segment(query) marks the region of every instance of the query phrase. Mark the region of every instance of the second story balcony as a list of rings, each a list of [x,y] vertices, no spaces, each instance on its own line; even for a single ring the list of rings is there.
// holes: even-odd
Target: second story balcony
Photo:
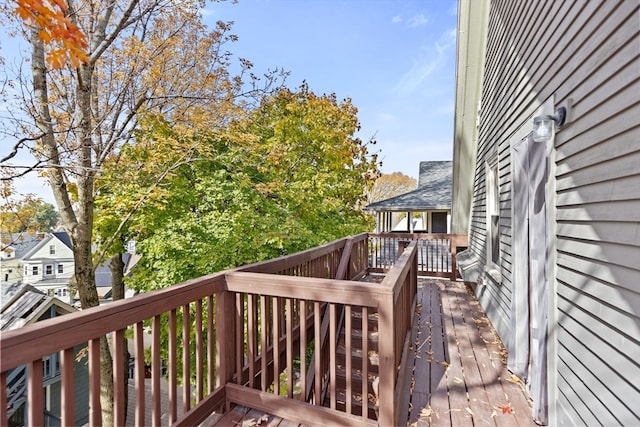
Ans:
[[[403,234],[360,234],[292,255],[206,276],[130,299],[44,321],[1,335],[0,403],[5,409],[11,400],[7,386],[13,371],[27,367],[25,425],[44,425],[51,408],[43,399],[43,360],[55,353],[61,362],[60,400],[53,405],[60,408],[59,425],[73,425],[83,412],[89,425],[101,425],[100,380],[100,338],[107,336],[113,360],[114,406],[113,418],[116,425],[257,425],[267,421],[274,425],[321,425],[371,426],[413,425],[531,425],[529,404],[519,383],[512,381],[502,362],[503,350],[478,304],[456,277],[455,252],[466,245],[466,236]],[[74,373],[79,348],[84,347],[84,358],[89,370],[88,397],[79,395]],[[122,356],[128,336],[136,355],[130,388],[125,375],[129,367]],[[0,425],[10,425],[11,408],[0,412]]]

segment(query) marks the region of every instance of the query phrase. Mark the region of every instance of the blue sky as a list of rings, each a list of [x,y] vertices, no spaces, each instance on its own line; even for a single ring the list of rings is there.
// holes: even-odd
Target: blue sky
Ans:
[[[358,109],[362,129],[358,136],[366,141],[375,134],[383,163],[382,172],[387,173],[398,171],[417,179],[420,160],[451,160],[452,154],[454,98],[455,92],[456,13],[457,0],[239,0],[238,4],[226,3],[208,4],[206,20],[234,21],[233,32],[240,40],[229,47],[233,53],[254,63],[254,72],[259,73],[271,68],[281,67],[291,72],[287,85],[295,89],[304,79],[315,93],[336,93],[339,99],[350,98]]]
[[[456,37],[456,0],[240,0],[236,2],[208,3],[204,15],[211,28],[217,20],[234,21],[232,32],[240,38],[228,48],[237,57],[246,58],[254,64],[253,73],[260,74],[272,68],[283,68],[291,73],[286,85],[295,90],[305,80],[316,94],[335,93],[339,99],[350,98],[359,111],[361,130],[358,136],[366,141],[374,135],[378,142],[374,148],[383,160],[382,173],[401,172],[417,179],[420,160],[450,160],[452,156]],[[51,191],[44,181],[32,175],[18,182],[18,190],[22,193],[34,193],[53,204]],[[0,39],[0,54],[7,59],[17,40],[7,38],[3,30]]]

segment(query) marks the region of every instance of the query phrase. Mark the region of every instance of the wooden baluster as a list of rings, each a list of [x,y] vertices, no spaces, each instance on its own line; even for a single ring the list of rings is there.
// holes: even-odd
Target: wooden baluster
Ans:
[[[256,322],[256,317],[257,313],[256,308],[256,294],[251,294],[247,296],[247,357],[249,365],[249,370],[248,387],[254,388],[254,384],[256,372],[255,366],[256,354],[256,341],[257,337]]]
[[[196,311],[195,316],[195,336],[196,344],[195,342],[196,356],[196,403],[198,403],[204,398],[204,393],[203,348],[204,344],[203,339],[203,323],[202,300],[198,299],[195,303],[195,307]]]
[[[286,336],[286,347],[287,365],[286,369],[288,393],[288,398],[293,398],[294,377],[293,364],[293,360],[294,356],[293,351],[293,315],[292,298],[286,298],[285,303],[285,314]]]
[[[188,412],[191,407],[191,383],[190,378],[191,374],[190,345],[190,307],[188,303],[182,306],[182,341],[183,345],[182,352],[182,370],[183,412],[184,413]]]
[[[307,363],[306,359],[307,347],[307,306],[305,300],[300,300],[300,308],[299,312],[300,318],[300,370],[301,388],[300,399],[304,401],[305,400],[305,396],[307,384],[306,380],[307,378]]]
[[[235,358],[236,366],[236,383],[242,386],[242,375],[244,359],[244,294],[240,293],[236,293],[236,306],[235,321],[236,325],[235,346],[236,360]]]
[[[145,422],[145,368],[144,345],[144,339],[143,322],[136,322],[134,330],[135,354],[135,426],[144,426]],[[122,353],[116,353],[116,356]],[[116,376],[121,374],[115,373]]]
[[[61,352],[61,384],[62,388],[61,403],[61,421],[62,425],[71,425],[75,424],[75,408],[74,371],[75,355],[74,348],[72,347],[66,349]]]
[[[346,414],[352,414],[352,332],[352,308],[350,304],[345,307],[345,354],[346,384]]]
[[[210,295],[207,299],[207,355],[208,377],[208,393],[212,394],[216,386],[215,381],[216,371],[215,338],[214,311],[214,297]]]
[[[125,366],[125,363],[123,355],[125,354],[125,329],[120,329],[113,334],[113,372],[114,394],[113,421],[117,425],[124,425],[126,420],[125,391],[126,383],[125,378],[125,372],[128,372],[128,366]]]
[[[280,393],[280,380],[279,376],[280,372],[280,324],[280,297],[275,297],[273,301],[273,349],[273,356],[274,376],[273,380],[274,386],[274,394],[279,395]]]
[[[96,338],[89,341],[88,367],[89,385],[89,426],[100,426],[102,423],[102,414],[100,398],[100,338]]]
[[[368,341],[369,329],[368,320],[369,316],[368,311],[368,307],[364,306],[362,308],[362,346],[361,344],[362,352],[362,369],[361,373],[362,377],[362,389],[361,393],[362,401],[362,414],[363,418],[368,418],[368,380],[369,376],[368,371],[369,370],[368,363]]]
[[[31,362],[27,369],[28,384],[27,401],[27,408],[28,418],[30,425],[39,426],[44,425],[43,386],[43,363],[42,359],[38,359]]]
[[[169,383],[169,398],[170,420],[172,422],[176,421],[177,417],[177,309],[172,309],[169,314],[169,337],[168,341],[169,347],[169,373],[168,377]]]
[[[267,372],[268,362],[268,347],[269,343],[268,340],[269,333],[268,320],[268,310],[269,312],[267,297],[263,295],[260,295],[260,311],[261,339],[261,346],[260,350],[261,356],[261,390],[266,392],[268,385],[268,376]]]
[[[159,315],[153,317],[152,330],[152,359],[151,361],[152,365],[151,369],[152,379],[152,388],[151,392],[152,396],[152,425],[156,426],[160,425],[161,415],[161,386],[160,382],[161,376],[160,338],[161,328],[161,316]]]

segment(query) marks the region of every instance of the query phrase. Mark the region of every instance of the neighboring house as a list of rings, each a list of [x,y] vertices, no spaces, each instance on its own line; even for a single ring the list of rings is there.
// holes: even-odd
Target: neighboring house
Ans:
[[[112,274],[110,268],[111,259],[109,259],[96,269],[95,277],[96,285],[101,304],[113,301],[112,282]],[[123,273],[125,277],[131,274],[131,271],[140,259],[140,255],[127,252],[121,255],[124,265]],[[125,287],[125,298],[129,298],[135,295],[134,291]]]
[[[49,296],[30,285],[20,284],[1,284],[0,289],[0,331],[4,332],[15,329],[41,321],[77,311],[76,309],[54,297]],[[60,362],[58,353],[43,358],[43,388],[45,407],[45,419],[48,425],[60,425],[61,391]],[[17,426],[28,425],[26,406],[27,392],[27,369],[24,365],[9,372],[6,379],[9,426]],[[88,371],[86,359],[76,360],[74,384],[75,388],[75,425],[84,425],[88,420]],[[77,355],[84,346],[77,346],[75,350]]]
[[[71,240],[66,232],[53,232],[47,234],[38,244],[26,253],[22,258],[23,270],[23,283],[30,284],[45,292],[57,292],[59,297],[69,297],[66,293],[66,288],[73,274],[74,268],[74,261]]]
[[[422,161],[420,165],[418,185],[415,190],[384,200],[372,203],[365,207],[365,210],[373,212],[376,220],[376,232],[401,231],[405,232],[446,233],[450,231],[451,198],[452,184],[452,161]]]
[[[9,234],[5,233],[1,233],[0,252],[0,284],[9,284],[21,282],[23,277],[23,266],[22,259],[26,253],[30,251],[40,241],[45,238],[45,233],[36,233],[23,232]]]
[[[528,384],[533,403],[533,416],[538,422],[553,425],[640,425],[640,175],[640,14],[638,1],[548,1],[474,0],[459,2],[459,16],[453,183],[452,233],[469,233],[469,248],[460,259],[464,280],[478,284],[473,287],[502,341],[508,346],[508,367]],[[567,118],[555,131],[552,127],[532,134],[543,115],[555,115],[560,124],[563,107]]]

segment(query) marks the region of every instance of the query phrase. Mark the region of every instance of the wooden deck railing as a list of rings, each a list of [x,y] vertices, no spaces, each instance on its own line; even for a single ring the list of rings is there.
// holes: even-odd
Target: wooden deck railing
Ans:
[[[456,255],[458,248],[466,248],[468,240],[467,235],[447,234],[401,233],[381,233],[371,234],[369,238],[370,245],[369,252],[369,264],[372,272],[384,272],[394,265],[398,252],[398,248],[410,241],[417,241],[418,263],[418,275],[425,276],[444,277],[454,280],[459,277],[456,265]]]
[[[132,333],[137,356],[148,352],[151,358],[135,357],[135,420],[126,420],[129,424],[144,425],[145,414],[150,412],[153,425],[161,425],[161,363],[166,361],[169,403],[168,419],[176,425],[195,425],[215,411],[224,411],[234,402],[307,424],[392,425],[398,421],[398,410],[394,404],[398,381],[398,369],[411,325],[416,289],[416,271],[419,260],[419,241],[407,243],[382,283],[357,282],[371,270],[371,249],[378,237],[362,234],[299,253],[203,277],[129,299],[44,321],[16,330],[5,332],[0,336],[0,407],[8,408],[7,381],[13,369],[27,366],[27,417],[29,425],[42,425],[44,421],[42,358],[59,352],[61,363],[61,425],[74,425],[75,402],[74,347],[86,344],[89,375],[89,403],[87,409],[89,425],[101,425],[100,384],[100,337],[110,337],[112,355],[124,354],[124,337]],[[125,360],[114,356],[114,423],[125,426]],[[344,327],[346,373],[344,396],[338,396],[337,359],[339,334]],[[377,312],[378,346],[378,364],[376,373],[368,356],[369,319]],[[368,380],[379,375],[377,421],[367,409],[368,397],[374,393]],[[151,395],[145,395],[145,363],[151,366]],[[360,343],[353,338],[356,326],[352,324],[355,313],[361,316]],[[359,351],[363,355],[360,366],[353,366],[350,355]],[[0,410],[0,425],[8,425],[7,409]],[[161,333],[166,332],[168,349],[161,352]],[[150,349],[144,349],[145,336],[152,338]],[[361,381],[356,381],[353,371],[360,369]],[[360,410],[352,398],[361,395]],[[183,403],[180,419],[177,408],[179,400]],[[328,400],[328,408],[321,406]]]

